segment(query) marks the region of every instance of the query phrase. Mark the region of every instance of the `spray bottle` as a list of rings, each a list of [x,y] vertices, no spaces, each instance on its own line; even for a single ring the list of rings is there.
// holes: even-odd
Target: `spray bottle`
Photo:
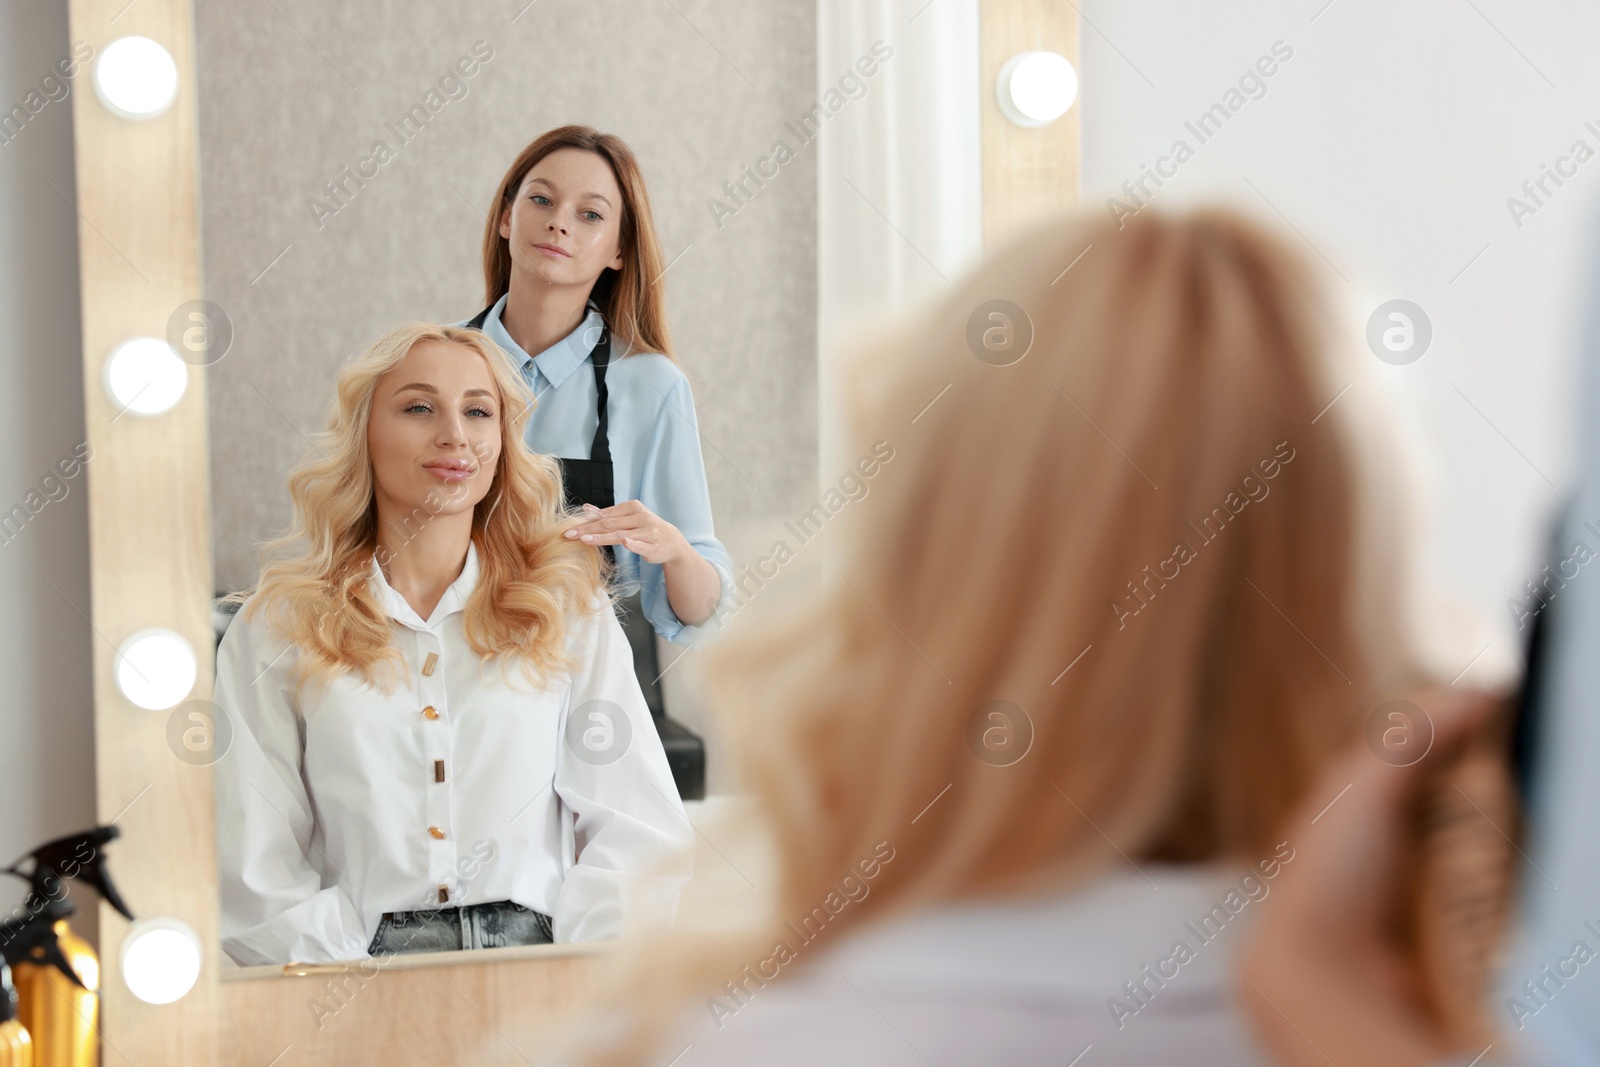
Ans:
[[[0,1067],[33,1067],[34,1063],[32,1042],[29,1034],[17,1018],[18,998],[12,982],[9,966],[0,961]]]
[[[6,871],[29,881],[31,889],[24,903],[25,916],[0,924],[0,951],[13,970],[19,998],[19,1019],[33,1041],[35,1067],[96,1067],[98,1060],[99,961],[91,945],[72,931],[66,920],[76,910],[65,894],[64,880],[75,879],[89,884],[126,919],[134,918],[108,877],[103,846],[120,835],[114,824],[50,841],[31,852],[32,868],[25,872],[14,865]]]
[[[42,907],[30,912],[19,908],[19,914],[0,922],[0,968],[7,980],[0,992],[0,1018],[11,1015],[10,1023],[0,1023],[0,1065],[10,1065],[12,1061],[7,1060],[9,1029],[13,1024],[23,1037],[18,1043],[26,1045],[23,1062],[33,1067],[39,1063],[39,1047],[21,1016],[20,998],[10,980],[12,969],[26,960],[39,961],[63,975],[72,986],[82,989],[82,983],[59,944],[56,923],[61,922],[75,910],[71,901],[65,899],[45,900]]]

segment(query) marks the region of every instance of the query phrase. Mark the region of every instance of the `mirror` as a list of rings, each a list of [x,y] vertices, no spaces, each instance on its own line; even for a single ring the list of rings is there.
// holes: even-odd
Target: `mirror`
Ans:
[[[71,94],[84,382],[86,439],[96,458],[87,482],[93,599],[96,792],[125,835],[116,880],[140,919],[193,930],[204,952],[193,988],[168,1005],[144,1002],[116,963],[141,930],[101,909],[103,1040],[126,1056],[167,1063],[280,1058],[289,1041],[307,1063],[458,1057],[464,1040],[533,1047],[597,977],[606,940],[398,955],[336,1028],[306,1008],[360,968],[344,963],[235,965],[220,950],[216,815],[217,755],[214,599],[253,581],[256,545],[288,524],[284,476],[327,409],[310,384],[399,318],[456,320],[480,307],[476,205],[516,150],[556,122],[588,122],[625,138],[641,162],[661,239],[667,318],[699,419],[697,434],[715,534],[729,552],[737,612],[794,559],[826,560],[829,523],[871,491],[871,456],[839,447],[843,350],[870,352],[873,325],[939,293],[989,239],[1077,201],[1078,127],[1073,111],[1040,129],[1006,125],[993,99],[999,73],[1015,54],[1046,48],[1077,59],[1077,14],[1036,0],[827,0],[815,5],[668,4],[660,11],[614,0],[455,4],[450,13],[278,2],[231,13],[169,0],[71,0],[71,38],[98,55],[124,37],[147,37],[171,56],[178,83],[170,108],[146,119],[86,91]],[[660,658],[668,713],[705,741],[707,799],[685,802],[695,841],[694,873],[680,900],[679,927],[739,924],[770,878],[759,833],[748,831],[714,735],[693,699],[697,654],[671,645]],[[139,635],[194,684],[178,706],[151,712],[125,688],[126,643]],[[120,374],[124,363],[160,378],[158,405]],[[497,53],[469,77],[454,64],[481,39]],[[126,342],[165,337],[186,360],[142,343],[130,362]],[[425,1010],[431,1027],[386,1026]],[[406,135],[377,153],[391,121]],[[312,985],[276,978],[313,973]]]
[[[703,478],[715,539],[728,550],[728,570],[769,550],[772,530],[814,503],[819,449],[817,147],[801,140],[818,89],[814,52],[815,14],[799,4],[748,13],[736,30],[672,5],[473,3],[394,11],[364,2],[345,5],[203,5],[195,11],[204,303],[174,312],[208,378],[214,586],[219,597],[257,579],[260,545],[290,526],[288,475],[324,427],[339,365],[404,319],[458,324],[486,308],[482,247],[486,218],[507,170],[530,141],[564,123],[586,123],[620,137],[635,156],[659,242],[661,267],[648,286],[661,296],[675,358],[650,383],[684,383],[672,398],[649,398],[612,362],[610,443],[626,500],[641,482]],[[250,901],[228,900],[252,875],[223,876],[223,967],[313,961],[351,932],[445,906],[485,944],[527,944],[560,931],[560,866],[527,859],[530,848],[570,853],[586,843],[550,835],[573,824],[551,788],[556,754],[546,751],[522,780],[485,789],[484,779],[510,774],[509,734],[475,732],[494,710],[472,709],[455,666],[432,675],[424,656],[451,652],[449,624],[396,630],[407,646],[415,715],[395,727],[392,704],[366,704],[349,678],[298,708],[300,736],[270,733],[271,708],[218,761],[219,855],[264,879],[297,843],[299,874]],[[673,668],[689,646],[664,640],[635,612],[626,623],[657,738],[633,738],[667,758],[675,787],[693,820],[707,817],[722,790],[714,740],[698,708],[691,670]],[[548,208],[577,228],[589,220],[565,194],[618,189],[614,171],[543,173]],[[220,668],[216,700],[256,699],[283,668],[251,658],[250,687],[231,690]],[[698,452],[646,470],[622,470],[664,433],[667,447]],[[419,839],[395,846],[395,820],[361,813],[406,806]],[[631,804],[667,822],[668,804],[634,782]],[[590,340],[567,370],[579,386],[594,367]],[[867,93],[871,78],[852,67],[842,93],[847,102]],[[415,781],[397,796],[393,762],[414,761]],[[559,415],[555,386],[530,419]],[[293,901],[300,918],[263,932]],[[657,359],[613,345],[612,361]],[[613,926],[570,920],[579,936]],[[276,760],[298,748],[298,776]],[[241,623],[219,606],[218,633]],[[229,941],[252,914],[263,925]],[[557,722],[559,699],[537,712]]]

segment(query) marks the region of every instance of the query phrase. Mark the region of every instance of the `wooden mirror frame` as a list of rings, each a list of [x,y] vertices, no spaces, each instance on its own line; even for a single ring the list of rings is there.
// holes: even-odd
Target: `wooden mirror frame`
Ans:
[[[166,336],[168,318],[181,304],[202,298],[194,34],[189,0],[70,0],[71,39],[89,42],[97,56],[118,36],[146,35],[169,49],[179,72],[178,98],[168,112],[145,122],[114,117],[85,83],[73,98],[86,417],[94,669],[97,820],[118,825],[126,842],[115,851],[115,877],[136,916],[180,918],[201,938],[203,963],[194,989],[171,1005],[152,1005],[135,998],[121,980],[120,951],[130,924],[107,905],[99,905],[103,1062],[141,1065],[294,1064],[520,1062],[591,987],[608,944],[497,949],[493,963],[462,953],[408,955],[383,962],[384,981],[374,981],[372,961],[295,969],[259,967],[225,971],[219,964],[212,772],[177,759],[167,742],[170,712],[146,712],[125,699],[113,678],[117,647],[133,632],[157,625],[181,633],[196,652],[199,677],[187,701],[209,698],[214,678],[206,370],[192,365],[185,395],[170,411],[149,418],[119,411],[103,389],[103,364],[113,346],[133,336]],[[1077,199],[1078,124],[1075,112],[1042,131],[1020,131],[1005,123],[994,103],[994,76],[1004,57],[1024,49],[1051,48],[1077,62],[1078,22],[1045,0],[981,0],[985,216],[991,235],[1043,209],[1072,207]]]

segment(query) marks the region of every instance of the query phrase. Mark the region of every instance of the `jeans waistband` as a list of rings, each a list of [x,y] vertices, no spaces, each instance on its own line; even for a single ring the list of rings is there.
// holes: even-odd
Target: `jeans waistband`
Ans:
[[[391,920],[404,915],[417,915],[440,916],[457,915],[464,911],[468,912],[494,910],[508,910],[519,907],[509,900],[433,908],[412,909],[398,912],[384,912],[382,918]]]
[[[553,919],[541,911],[507,900],[483,903],[385,913],[369,943],[368,952],[375,956],[398,952],[447,951],[550,943],[554,941]]]

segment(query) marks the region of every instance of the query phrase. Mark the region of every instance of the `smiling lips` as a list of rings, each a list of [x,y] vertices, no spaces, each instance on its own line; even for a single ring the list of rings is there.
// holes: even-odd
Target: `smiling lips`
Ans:
[[[468,477],[474,473],[474,467],[470,460],[463,459],[443,459],[430,462],[424,465],[429,471],[447,482],[459,481]]]

